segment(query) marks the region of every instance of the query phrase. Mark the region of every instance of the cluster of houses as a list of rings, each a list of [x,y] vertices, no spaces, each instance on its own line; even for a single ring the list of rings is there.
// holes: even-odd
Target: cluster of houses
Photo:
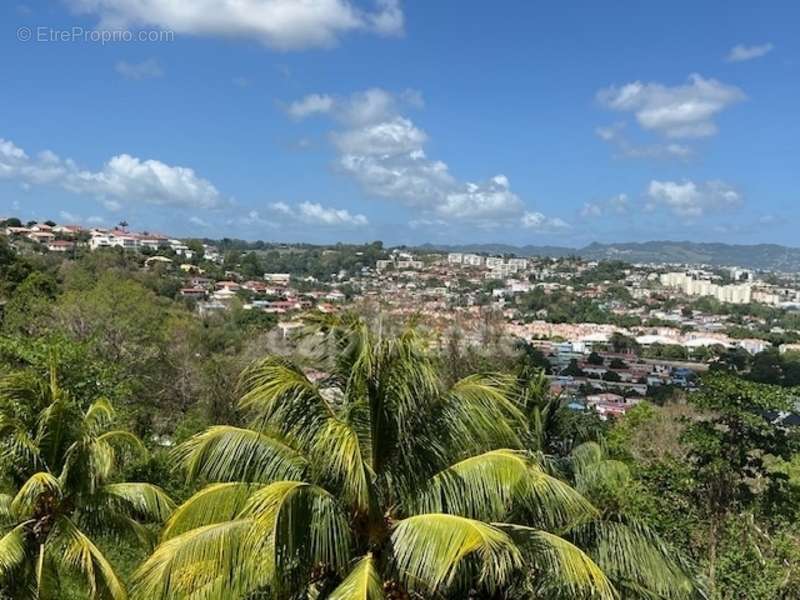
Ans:
[[[217,281],[198,275],[193,276],[187,280],[187,286],[178,291],[181,297],[196,300],[199,314],[206,316],[217,311],[229,310],[233,299],[241,299],[243,309],[275,314],[283,314],[295,311],[309,310],[316,306],[318,310],[325,312],[335,311],[335,304],[345,301],[345,295],[340,290],[299,292],[291,287],[291,275],[286,273],[265,273],[262,279],[243,280],[237,273],[228,271],[226,275],[228,279]]]
[[[70,252],[81,244],[93,251],[101,249],[118,247],[127,250],[140,251],[146,249],[157,251],[167,249],[190,260],[194,253],[183,241],[155,233],[143,232],[133,232],[123,227],[107,228],[85,228],[79,225],[51,225],[47,223],[36,223],[26,227],[6,226],[4,232],[9,238],[23,238],[40,244],[52,252]],[[222,260],[215,248],[205,247],[205,258],[214,261]]]
[[[73,225],[50,225],[43,223],[36,223],[28,227],[18,226],[20,227],[9,226],[5,227],[4,234],[10,238],[24,238],[47,247],[48,251],[55,252],[67,252],[72,250],[76,247],[76,242],[73,238],[77,236],[83,230],[79,226]]]

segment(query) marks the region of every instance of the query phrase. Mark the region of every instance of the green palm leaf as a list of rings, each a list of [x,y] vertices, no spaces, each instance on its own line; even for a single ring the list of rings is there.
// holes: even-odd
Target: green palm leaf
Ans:
[[[97,435],[113,423],[115,412],[111,403],[107,398],[100,398],[89,406],[84,416],[84,426],[87,432],[91,435]]]
[[[312,438],[321,423],[327,419],[336,416],[332,408],[319,393],[315,385],[311,383],[299,367],[280,357],[270,356],[244,371],[240,385],[245,392],[240,401],[240,406],[254,415],[256,423],[262,428],[270,428],[286,433],[292,433],[305,440]]]
[[[615,521],[597,521],[577,528],[573,534],[578,542],[585,546],[597,562],[612,579],[619,582],[618,587],[623,588],[631,587],[658,598],[673,599],[681,599],[692,598],[699,588],[690,567],[681,560],[675,551],[665,545],[655,533],[643,524],[627,519],[631,522]]]
[[[186,600],[190,599],[222,600],[245,597],[249,593],[272,582],[274,575],[270,562],[261,559],[268,540],[256,540],[252,533],[255,523],[252,519],[238,519],[196,528],[183,533],[160,544],[149,558],[137,569],[132,582],[132,598],[144,600]]]
[[[279,439],[256,431],[229,426],[216,426],[194,436],[176,449],[175,456],[183,465],[190,481],[201,477],[211,481],[240,481],[267,482],[278,479],[302,479],[307,467],[307,461],[301,454]]]
[[[323,427],[315,440],[312,452],[317,464],[324,466],[322,476],[331,479],[341,487],[347,500],[363,511],[368,510],[370,499],[370,483],[367,466],[364,461],[359,438],[355,430],[346,423],[337,419],[329,419]]]
[[[67,518],[62,517],[57,524],[58,530],[58,537],[64,542],[65,548],[63,559],[66,564],[82,574],[87,584],[92,599],[125,600],[127,596],[124,586],[117,576],[112,566],[94,543]]]
[[[447,392],[442,408],[442,417],[450,434],[450,443],[455,447],[469,451],[484,450],[500,447],[520,448],[522,444],[517,432],[525,426],[524,415],[516,405],[510,400],[507,391],[509,380],[498,376],[472,375],[457,381]]]
[[[342,583],[334,589],[328,597],[328,600],[384,600],[382,580],[376,567],[375,560],[371,553],[359,559],[355,566]]]
[[[174,511],[168,520],[162,534],[162,540],[168,540],[195,528],[235,519],[245,507],[249,498],[258,487],[252,484],[236,482],[211,484],[192,496],[178,507]]]
[[[350,557],[351,536],[348,521],[336,504],[335,498],[327,491],[317,486],[298,481],[279,481],[260,488],[253,493],[239,517],[253,518],[258,527],[254,529],[254,535],[261,538],[268,537],[272,539],[274,568],[280,572],[286,569],[290,561],[298,559],[305,564],[326,564],[336,571],[343,571]]]
[[[157,486],[146,483],[126,483],[107,484],[101,488],[100,492],[111,499],[114,503],[119,504],[130,513],[158,522],[164,522],[175,509],[175,504],[163,490]]]
[[[475,576],[481,584],[491,589],[495,589],[509,582],[512,572],[521,565],[520,553],[509,536],[497,528],[482,522],[454,515],[438,514],[424,514],[402,520],[395,527],[391,537],[394,565],[400,579],[411,589],[423,587],[430,593],[437,593],[452,586],[462,586]]]
[[[616,591],[600,567],[582,550],[561,537],[548,532],[518,525],[496,524],[497,527],[507,532],[518,543],[524,554],[527,563],[534,567],[533,582],[538,594],[545,595],[549,593],[566,594],[571,598],[595,598],[605,600],[613,600],[617,598]]]
[[[14,516],[11,508],[14,497],[10,494],[0,493],[0,525],[14,521]]]
[[[28,525],[27,522],[17,526],[4,534],[0,539],[0,577],[5,577],[13,570],[22,564],[26,557],[25,550],[25,530]]]
[[[412,512],[441,512],[489,521],[505,519],[512,510],[522,510],[537,521],[550,526],[563,526],[585,521],[597,512],[589,502],[567,484],[543,472],[540,467],[522,452],[508,449],[498,449],[468,458],[451,466],[434,476],[412,502]]]

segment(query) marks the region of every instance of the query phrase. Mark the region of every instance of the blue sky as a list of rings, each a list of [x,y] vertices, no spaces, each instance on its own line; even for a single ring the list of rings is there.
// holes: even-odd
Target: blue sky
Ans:
[[[800,42],[797,35],[800,7],[796,2],[492,2],[461,0],[242,0],[234,10],[226,0],[103,0],[11,1],[0,8],[0,215],[108,225],[125,219],[134,227],[179,235],[315,242],[383,240],[390,244],[493,242],[571,245],[656,239],[797,244],[800,159]],[[122,30],[130,40],[102,41]]]

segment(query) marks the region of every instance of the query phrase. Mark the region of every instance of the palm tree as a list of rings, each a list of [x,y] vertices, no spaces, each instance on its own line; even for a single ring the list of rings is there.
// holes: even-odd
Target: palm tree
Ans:
[[[579,492],[547,472],[535,454],[525,452],[519,433],[526,419],[509,394],[514,379],[497,376],[471,375],[444,390],[433,363],[416,331],[408,329],[396,336],[382,335],[355,318],[344,317],[316,324],[326,373],[314,383],[294,362],[271,355],[252,366],[242,377],[241,408],[251,416],[248,429],[217,425],[179,445],[175,457],[190,478],[207,484],[174,511],[162,533],[160,544],[134,575],[132,596],[143,599],[327,598],[331,600],[439,597],[511,598],[528,597],[608,599],[618,595],[608,578],[587,554],[558,534],[591,521],[598,512]]]
[[[706,598],[706,586],[695,566],[690,564],[682,555],[668,544],[651,528],[629,511],[629,497],[637,491],[629,468],[625,463],[609,458],[602,444],[597,442],[586,442],[572,449],[567,461],[574,487],[597,506],[603,507],[592,521],[575,527],[567,536],[590,555],[601,567],[614,584],[622,598],[638,599],[643,598],[675,599]]]
[[[580,494],[598,508],[591,520],[563,531],[563,535],[587,553],[602,569],[622,598],[684,599],[704,597],[704,587],[698,579],[697,569],[666,543],[649,527],[630,513],[628,503],[630,495],[635,493],[635,486],[629,468],[625,463],[609,458],[603,446],[604,441],[602,431],[576,424],[566,440],[558,425],[558,415],[563,409],[563,400],[549,391],[549,383],[542,370],[522,360],[517,368],[513,391],[528,426],[520,434],[530,452],[558,451],[562,456],[547,456],[546,460],[554,472],[562,474]]]
[[[11,373],[0,378],[0,473],[5,493],[0,494],[0,597],[45,599],[63,597],[60,584],[68,576],[77,580],[85,598],[121,600],[127,597],[125,588],[114,568],[92,538],[96,534],[108,533],[120,536],[130,532],[145,543],[153,536],[142,522],[164,522],[175,506],[160,488],[149,484],[117,481],[114,476],[121,459],[133,452],[145,452],[141,442],[129,432],[112,428],[115,413],[110,402],[101,398],[84,407],[59,385],[53,356],[46,378],[30,370]]]

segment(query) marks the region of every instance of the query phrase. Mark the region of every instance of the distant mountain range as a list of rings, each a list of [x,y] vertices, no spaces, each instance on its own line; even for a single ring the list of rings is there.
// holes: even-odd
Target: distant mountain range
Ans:
[[[773,244],[743,245],[716,243],[706,243],[663,241],[637,243],[591,244],[582,248],[575,248],[555,246],[516,246],[500,244],[435,245],[427,244],[420,248],[453,252],[469,252],[493,254],[514,254],[518,256],[540,256],[555,257],[578,256],[588,260],[620,260],[631,263],[691,264],[696,265],[703,264],[717,266],[738,266],[753,269],[789,272],[800,272],[800,249]]]

